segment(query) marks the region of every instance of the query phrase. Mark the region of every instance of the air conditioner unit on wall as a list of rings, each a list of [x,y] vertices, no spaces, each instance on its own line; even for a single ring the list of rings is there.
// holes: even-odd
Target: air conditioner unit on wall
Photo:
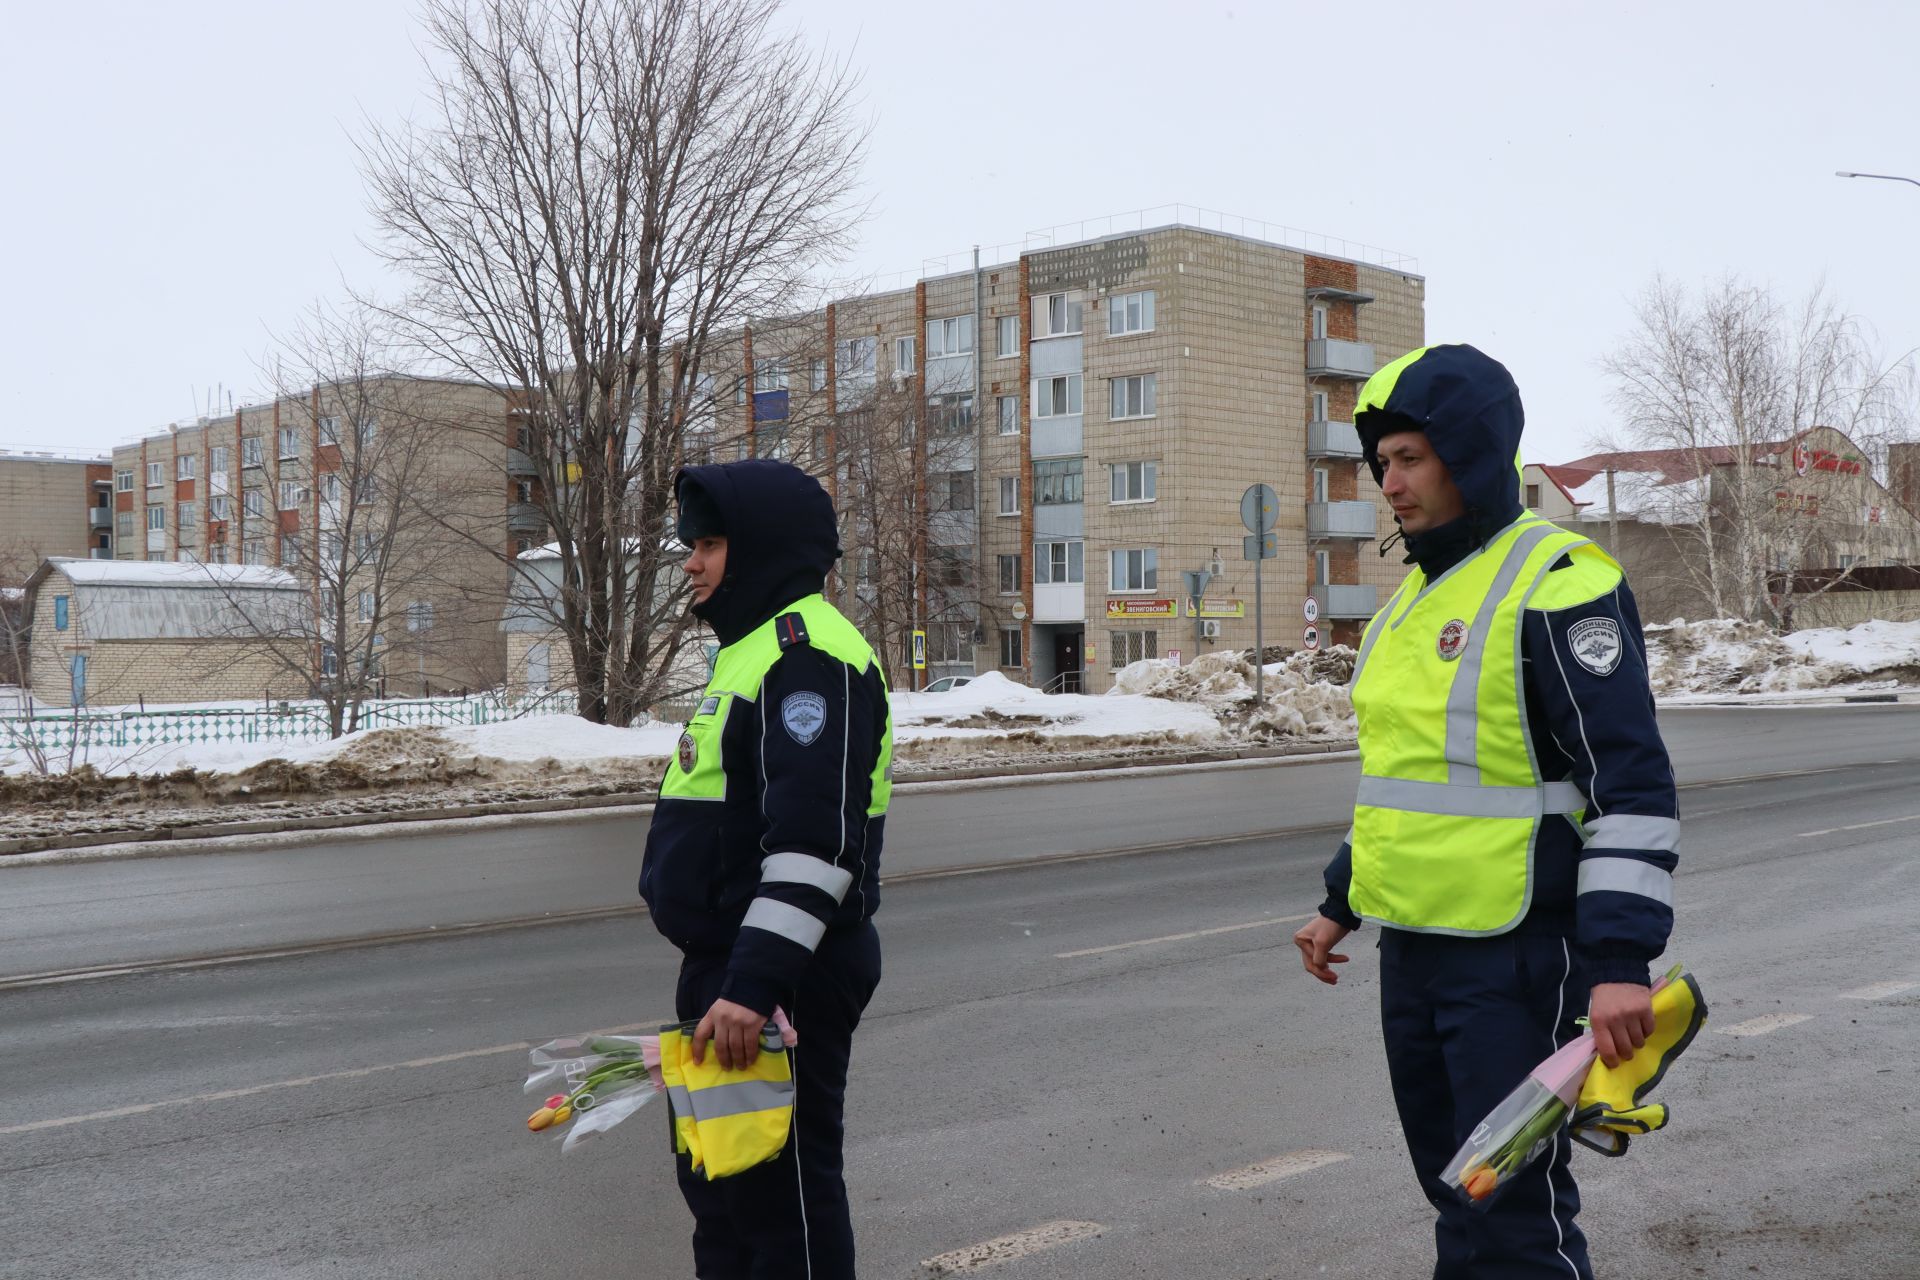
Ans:
[[[1225,564],[1223,560],[1216,558],[1208,562],[1208,573],[1212,578],[1224,578]]]
[[[1201,620],[1201,632],[1202,638],[1211,639],[1216,639],[1221,636],[1222,628],[1221,622],[1217,620]]]

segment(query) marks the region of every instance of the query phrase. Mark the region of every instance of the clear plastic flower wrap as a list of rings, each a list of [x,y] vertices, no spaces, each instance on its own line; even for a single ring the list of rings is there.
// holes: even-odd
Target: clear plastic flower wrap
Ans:
[[[543,1106],[529,1117],[528,1128],[535,1131],[566,1126],[563,1153],[592,1134],[613,1128],[663,1092],[658,1036],[586,1035],[553,1040],[530,1050],[531,1072],[523,1089],[529,1093],[550,1092]]]

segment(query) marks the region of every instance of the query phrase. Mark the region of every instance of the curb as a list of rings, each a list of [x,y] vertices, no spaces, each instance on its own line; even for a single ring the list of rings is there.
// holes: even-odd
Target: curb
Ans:
[[[0,839],[0,867],[9,856],[127,846],[124,856],[148,857],[208,852],[203,843],[247,836],[415,824],[518,815],[590,814],[595,810],[618,810],[606,817],[635,816],[651,812],[657,793],[649,791],[433,807],[398,811],[323,815],[220,823],[210,822],[62,835]],[[1280,760],[1292,757],[1317,758],[1354,751],[1352,741],[1313,744],[1187,751],[1071,762],[1045,761],[1009,766],[930,771],[898,777],[897,788],[910,791],[921,783],[979,782],[982,790],[1040,775],[1096,774],[1130,769]]]

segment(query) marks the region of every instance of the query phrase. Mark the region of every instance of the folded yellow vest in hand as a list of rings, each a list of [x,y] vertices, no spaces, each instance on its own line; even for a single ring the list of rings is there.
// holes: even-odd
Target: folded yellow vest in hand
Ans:
[[[778,1030],[771,1022],[762,1032],[759,1053],[751,1067],[730,1070],[722,1068],[710,1043],[703,1063],[692,1059],[692,1040],[697,1021],[660,1028],[661,1066],[672,1110],[675,1152],[689,1155],[693,1168],[704,1171],[709,1181],[738,1173],[776,1158],[784,1148],[792,1127],[794,1088],[790,1056]]]
[[[1626,1153],[1630,1135],[1649,1133],[1665,1126],[1669,1117],[1666,1105],[1646,1102],[1646,1096],[1660,1082],[1672,1061],[1685,1050],[1706,1020],[1707,1007],[1696,980],[1689,973],[1677,973],[1651,997],[1655,1024],[1653,1033],[1631,1059],[1611,1068],[1597,1060],[1588,1073],[1569,1123],[1573,1139],[1612,1157]]]

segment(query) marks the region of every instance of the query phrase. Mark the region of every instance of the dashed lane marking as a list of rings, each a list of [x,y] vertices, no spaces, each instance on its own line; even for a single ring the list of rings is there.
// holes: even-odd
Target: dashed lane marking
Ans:
[[[1246,1190],[1349,1159],[1349,1154],[1330,1150],[1304,1149],[1201,1180],[1204,1185],[1220,1190],[1233,1191]]]
[[[1018,1259],[1039,1252],[1099,1236],[1106,1229],[1102,1224],[1071,1220],[1057,1220],[925,1259],[922,1267],[934,1275],[962,1274]]]
[[[385,1072],[430,1067],[463,1060],[531,1050],[535,1044],[523,1041],[396,1062],[343,1070],[225,1090],[167,1099],[78,1115],[51,1118],[0,1128],[0,1136],[45,1130],[128,1117],[177,1106],[221,1102],[282,1090],[342,1080],[358,1079]],[[660,1020],[606,1029],[591,1034],[616,1035],[653,1032],[662,1024]]]
[[[1840,998],[1864,1001],[1871,1001],[1887,998],[1920,987],[1920,982],[1895,980],[1868,985],[1856,989],[1840,993]]]
[[[1799,833],[1794,838],[1809,838],[1917,821],[1920,821],[1920,813],[1903,816]]]
[[[1759,1036],[1810,1020],[1811,1015],[1796,1013],[1773,1013],[1759,1016],[1718,1030],[1720,1034],[1739,1037]]]
[[[1056,954],[1055,959],[1077,958],[1246,930],[1298,922],[1312,918],[1312,912],[1293,916],[1269,918],[1248,922],[1082,949]]]

